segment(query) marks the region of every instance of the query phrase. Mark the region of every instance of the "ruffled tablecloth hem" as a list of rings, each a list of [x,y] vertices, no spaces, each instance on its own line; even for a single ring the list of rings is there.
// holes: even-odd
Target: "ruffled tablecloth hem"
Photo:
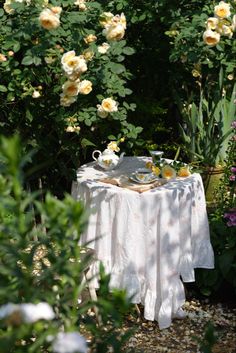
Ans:
[[[127,295],[130,299],[132,303],[136,304],[140,303],[144,305],[144,318],[151,321],[158,320],[159,328],[162,329],[168,328],[171,324],[172,318],[176,316],[179,310],[185,302],[185,294],[184,287],[179,277],[173,277],[168,283],[168,293],[163,294],[163,300],[153,291],[148,288],[147,287],[145,279],[140,277],[136,274],[124,274],[124,271],[112,268],[109,272],[108,263],[104,262],[106,273],[111,273],[111,279],[109,285],[110,289],[117,288],[123,288],[127,290]],[[95,288],[99,287],[98,281],[99,265],[100,261],[95,261],[91,266],[89,272],[89,276],[93,282],[92,283]]]

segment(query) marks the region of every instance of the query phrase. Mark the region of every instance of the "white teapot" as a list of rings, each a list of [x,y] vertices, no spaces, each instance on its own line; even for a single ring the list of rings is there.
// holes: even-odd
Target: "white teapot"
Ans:
[[[92,156],[92,157],[97,163],[100,167],[106,170],[111,170],[118,166],[122,161],[125,153],[121,153],[120,158],[119,156],[115,154],[115,152],[110,149],[106,149],[102,152],[98,150],[93,151]],[[95,154],[98,154],[98,156],[96,159]]]

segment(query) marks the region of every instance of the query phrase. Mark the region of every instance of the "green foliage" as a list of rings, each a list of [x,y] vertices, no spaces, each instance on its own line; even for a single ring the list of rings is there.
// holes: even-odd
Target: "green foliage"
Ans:
[[[235,188],[236,182],[230,180],[230,176],[233,175],[231,168],[236,165],[236,144],[235,135],[231,138],[226,155],[226,163],[224,169],[224,176],[220,181],[220,185],[215,191],[216,208],[212,210],[209,217],[211,241],[213,247],[215,258],[215,268],[212,270],[208,270],[196,269],[196,283],[202,294],[207,295],[207,296],[221,291],[222,286],[226,283],[236,292],[236,248],[235,225],[230,223],[226,216],[230,211],[231,209],[235,216],[236,201],[235,196]],[[232,126],[232,131],[235,134],[235,127]]]
[[[235,129],[236,128],[232,129],[234,134],[229,142],[229,146],[226,152],[226,160],[225,158],[226,163],[224,169],[224,175],[217,190],[216,189],[215,195],[217,202],[217,211],[223,213],[232,208],[236,207],[236,180],[231,180],[235,173],[232,172],[232,167],[236,166],[236,146]]]
[[[217,334],[216,333],[215,328],[211,322],[208,322],[205,327],[204,332],[202,339],[197,339],[197,340],[199,344],[199,352],[204,353],[211,353],[213,352],[213,348],[215,344],[218,340]]]
[[[196,269],[196,285],[200,290],[203,295],[209,296],[220,291],[226,282],[236,294],[236,246],[235,227],[228,227],[224,219],[222,214],[218,215],[217,213],[210,216],[210,226],[211,242],[214,250],[215,258],[215,268],[212,270],[208,270]]]
[[[214,166],[225,163],[227,149],[230,136],[232,133],[231,124],[235,116],[236,110],[236,106],[234,103],[234,98],[236,85],[235,84],[229,97],[221,86],[212,99],[208,95],[207,91],[202,89],[200,91],[200,97],[198,106],[193,102],[182,105],[179,98],[179,105],[183,117],[183,121],[180,125],[180,130],[190,161],[194,163],[199,163],[204,166]]]
[[[40,201],[40,192],[29,193],[23,189],[22,184],[24,178],[22,169],[27,160],[20,146],[18,137],[10,139],[2,138],[0,142],[0,167],[1,171],[0,184],[0,307],[8,303],[13,303],[17,304],[47,302],[52,307],[55,314],[55,319],[51,321],[43,320],[28,323],[16,315],[9,316],[5,321],[1,310],[0,321],[0,352],[51,352],[49,336],[54,336],[60,331],[70,332],[84,330],[86,334],[92,334],[92,342],[93,352],[108,352],[111,348],[114,352],[121,353],[123,343],[129,337],[130,331],[123,335],[118,331],[122,324],[123,314],[131,307],[124,291],[116,290],[108,295],[109,276],[101,270],[101,287],[98,302],[84,301],[78,306],[78,300],[85,288],[83,280],[84,274],[92,260],[91,255],[78,245],[80,235],[86,225],[87,217],[82,205],[67,194],[63,200],[59,200],[47,193],[45,197],[45,203]],[[94,317],[88,316],[88,309],[96,306],[101,319],[101,326],[98,327]]]
[[[172,77],[173,84],[183,98],[187,97],[198,92],[198,86],[199,78],[202,82],[207,84],[209,94],[210,96],[218,85],[218,74],[222,66],[226,74],[226,79],[225,83],[230,87],[233,85],[231,79],[227,79],[230,75],[235,75],[235,66],[236,44],[234,38],[221,37],[220,43],[215,47],[211,47],[206,45],[203,40],[203,35],[206,25],[205,23],[208,17],[212,17],[214,12],[214,7],[217,3],[210,0],[204,1],[173,1],[168,9],[167,5],[168,1],[165,0],[158,2],[162,16],[162,21],[169,24],[169,28],[166,34],[169,38],[171,47],[170,52],[170,60],[173,64]],[[236,10],[235,2],[231,1],[231,13],[234,14]]]
[[[138,132],[133,124],[127,122],[127,112],[135,108],[134,104],[125,102],[126,97],[133,92],[127,87],[127,81],[131,77],[124,65],[125,57],[133,54],[133,49],[126,45],[126,39],[110,42],[110,49],[104,54],[99,53],[98,46],[107,40],[102,33],[103,28],[99,23],[99,16],[103,11],[107,11],[102,2],[96,1],[87,3],[87,11],[79,11],[73,0],[52,2],[54,6],[61,6],[60,26],[55,29],[49,30],[42,28],[39,22],[39,17],[44,5],[44,1],[32,0],[28,6],[24,3],[13,3],[14,13],[8,14],[1,8],[0,17],[1,34],[0,39],[1,54],[5,56],[6,60],[0,62],[0,101],[1,111],[0,126],[2,134],[9,135],[15,131],[19,133],[27,151],[34,148],[36,152],[32,157],[32,172],[29,181],[32,188],[37,188],[37,178],[41,178],[43,186],[56,192],[60,195],[69,186],[79,164],[90,158],[92,148],[96,146],[102,148],[107,142],[109,134],[119,135],[127,135],[130,145],[137,136]],[[92,59],[87,61],[88,69],[80,78],[92,81],[92,93],[84,95],[80,94],[75,103],[68,107],[60,106],[60,95],[62,91],[62,86],[66,79],[61,66],[62,54],[75,49],[76,55],[81,55],[87,50],[93,51],[94,55]],[[111,113],[105,120],[97,116],[97,105],[106,97],[113,97],[119,104],[117,113]],[[84,38],[89,34],[96,34],[98,41],[86,44]],[[66,132],[67,127],[72,127],[72,132]],[[0,1],[2,7],[5,1]]]

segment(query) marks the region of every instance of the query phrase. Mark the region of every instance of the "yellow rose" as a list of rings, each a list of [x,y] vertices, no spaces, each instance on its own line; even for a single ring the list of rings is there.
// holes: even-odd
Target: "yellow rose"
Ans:
[[[65,82],[62,87],[63,91],[63,93],[65,96],[69,96],[69,97],[73,96],[77,96],[79,92],[79,82],[73,81],[68,80],[68,81]]]
[[[50,9],[54,14],[59,16],[61,14],[62,8],[59,6],[53,6],[55,7],[51,7]]]
[[[111,12],[105,12],[101,14],[99,18],[99,21],[100,25],[104,27],[110,24],[111,23],[114,16]]]
[[[220,34],[211,30],[207,29],[209,30],[206,30],[203,34],[203,39],[206,44],[210,46],[214,46],[218,44],[220,40]]]
[[[41,25],[44,29],[51,30],[56,28],[59,27],[60,23],[60,21],[59,16],[55,14],[49,9],[45,9],[40,13],[39,20],[39,21]]]
[[[85,49],[87,50],[84,50],[82,54],[86,61],[91,61],[94,56],[94,52],[90,49]]]
[[[167,179],[171,179],[176,177],[176,173],[175,169],[168,165],[167,165],[163,167],[161,171],[161,174],[163,178]]]
[[[148,163],[147,161],[145,165],[147,169],[152,169],[153,165],[154,166],[152,162],[148,161]]]
[[[231,28],[234,33],[236,30],[236,15],[234,15],[232,19],[232,21]]]
[[[75,56],[75,52],[74,51],[70,51],[70,52],[65,53],[62,57],[61,61],[63,70],[64,70],[67,75],[70,75],[75,73],[80,74],[86,71],[87,71],[87,66],[85,58],[81,55],[79,56]]]
[[[199,71],[195,69],[192,70],[192,75],[193,77],[197,77],[201,76],[201,75]]]
[[[91,34],[90,34],[84,38],[85,43],[88,44],[93,42],[97,40],[97,37],[95,35]]]
[[[120,151],[120,149],[117,145],[117,142],[115,141],[111,141],[107,146],[107,148],[113,151],[118,152]]]
[[[103,34],[105,35],[107,40],[113,41],[117,41],[122,39],[123,38],[125,34],[125,30],[124,26],[120,23],[116,24],[112,24],[107,27],[103,30]]]
[[[209,19],[208,17],[207,24],[207,29],[211,29],[212,30],[216,29],[217,26],[219,21],[218,18],[214,17],[210,17]]]
[[[98,46],[98,52],[101,54],[105,54],[108,50],[110,47],[111,46],[107,43],[102,43],[102,45]]]
[[[3,62],[7,61],[7,57],[3,54],[0,53],[0,62]]]
[[[101,104],[102,109],[106,112],[116,112],[118,109],[118,103],[114,100],[111,98],[106,98],[105,100],[104,98]]]
[[[72,104],[76,101],[76,97],[74,96],[68,96],[62,93],[60,96],[60,105],[66,107],[70,106]]]
[[[78,86],[79,92],[81,94],[87,95],[88,94],[92,91],[92,82],[88,80],[84,80],[80,82]]]
[[[66,128],[66,132],[79,132],[81,128],[78,126],[69,126]]]
[[[152,166],[152,168],[151,168],[153,173],[157,176],[159,176],[161,172],[160,168],[159,168],[156,166]]]
[[[108,112],[104,111],[101,105],[97,105],[97,115],[102,118],[106,118],[108,116]]]
[[[220,1],[220,2],[216,7],[215,5],[214,12],[215,16],[216,16],[221,19],[226,18],[230,16],[230,4],[223,2],[225,1]]]
[[[14,12],[14,10],[15,9],[11,8],[12,0],[6,0],[3,6],[4,9],[6,13],[11,14],[15,13]]]
[[[35,90],[34,90],[32,94],[32,97],[35,98],[39,98],[41,95],[39,91]]]
[[[188,166],[184,167],[181,167],[178,172],[178,176],[181,177],[187,177],[191,175],[191,173]]]
[[[230,38],[232,38],[233,34],[232,28],[229,26],[223,25],[222,28],[222,35],[226,36]]]

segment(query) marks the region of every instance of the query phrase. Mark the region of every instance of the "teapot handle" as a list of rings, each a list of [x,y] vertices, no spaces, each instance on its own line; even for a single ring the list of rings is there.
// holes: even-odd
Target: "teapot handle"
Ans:
[[[93,150],[92,157],[95,161],[97,161],[98,157],[101,155],[101,151],[97,150],[95,150],[94,152]],[[96,159],[95,154],[96,153],[100,154],[99,155]]]

